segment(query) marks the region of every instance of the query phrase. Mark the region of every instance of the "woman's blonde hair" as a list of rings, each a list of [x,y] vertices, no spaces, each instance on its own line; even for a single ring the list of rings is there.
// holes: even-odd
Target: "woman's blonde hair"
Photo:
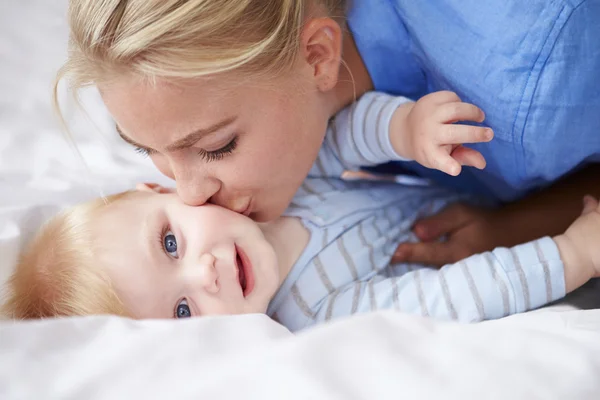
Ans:
[[[70,28],[70,39],[68,60],[58,73],[55,85],[55,105],[57,105],[57,84],[64,77],[68,75],[72,90],[126,74],[152,80],[158,77],[178,79],[193,78],[236,70],[236,74],[275,74],[285,70],[292,65],[298,52],[300,34],[308,6],[315,4],[325,9],[331,16],[343,14],[346,0],[101,0],[70,0],[68,16]]]
[[[127,197],[129,192],[123,193],[76,206],[51,219],[40,231],[22,254],[15,270],[6,285],[7,298],[2,307],[2,314],[6,317],[16,319],[32,319],[53,317],[108,314],[123,316],[129,316],[112,286],[103,266],[99,265],[98,248],[94,243],[93,224],[110,205]]]

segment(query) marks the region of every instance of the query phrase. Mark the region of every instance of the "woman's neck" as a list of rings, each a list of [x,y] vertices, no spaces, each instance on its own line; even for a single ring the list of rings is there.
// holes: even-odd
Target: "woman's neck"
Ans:
[[[326,102],[331,105],[330,116],[334,115],[342,109],[353,102],[364,93],[373,89],[373,84],[356,46],[351,33],[345,26],[342,55],[343,61],[340,65],[340,69],[337,84],[329,93],[330,98]],[[297,218],[281,217],[271,222],[265,223],[258,223],[267,241],[271,244],[275,251],[280,271],[281,284],[305,248],[310,238],[310,233]]]
[[[368,91],[373,90],[373,83],[367,69],[357,48],[353,37],[348,27],[345,25],[342,49],[342,63],[340,63],[340,69],[338,79],[338,83],[330,93],[331,97],[329,102],[332,106],[330,112],[330,116],[334,115],[342,109],[353,102],[363,94]]]
[[[297,218],[289,217],[281,217],[273,221],[258,224],[264,235],[266,240],[270,243],[274,250],[278,261],[280,280],[281,284],[306,247],[310,238],[310,233]]]

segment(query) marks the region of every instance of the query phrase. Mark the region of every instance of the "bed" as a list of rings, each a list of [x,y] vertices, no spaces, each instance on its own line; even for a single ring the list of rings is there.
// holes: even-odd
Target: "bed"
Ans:
[[[386,311],[347,318],[294,335],[264,315],[205,318],[183,321],[134,321],[113,317],[71,318],[30,322],[0,321],[0,399],[83,398],[254,398],[316,399],[433,398],[600,399],[600,284],[592,282],[560,304],[530,313],[476,325],[445,323]],[[131,188],[137,182],[155,181],[168,186],[173,183],[158,174],[148,160],[140,157],[118,139],[111,121],[93,89],[85,90],[80,97],[87,113],[80,112],[63,90],[59,91],[63,110],[88,170],[64,138],[50,104],[51,81],[66,54],[65,0],[0,2],[0,231],[0,284],[11,273],[19,252],[43,221],[64,207],[86,199]]]

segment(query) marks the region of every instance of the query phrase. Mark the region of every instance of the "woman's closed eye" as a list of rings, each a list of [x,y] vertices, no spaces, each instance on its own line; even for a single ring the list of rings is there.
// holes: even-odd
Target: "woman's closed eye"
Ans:
[[[170,231],[166,231],[162,236],[161,241],[164,249],[167,254],[174,258],[179,258],[178,251],[178,247],[177,240],[174,234]]]
[[[182,299],[176,306],[174,314],[174,318],[179,319],[186,318],[190,318],[191,316],[191,311],[186,299]]]
[[[135,146],[137,147],[133,148],[135,149],[136,153],[140,154],[143,158],[150,156],[153,152],[145,148]]]
[[[225,145],[217,150],[209,151],[202,149],[197,153],[207,162],[217,161],[222,159],[226,156],[231,154],[236,149],[239,137],[235,136]]]
[[[232,140],[222,147],[216,150],[208,150],[200,149],[197,154],[207,162],[218,161],[231,154],[236,149],[238,142],[238,138],[236,135]],[[156,151],[140,147],[136,147],[135,150],[136,152],[144,157],[153,156],[156,152]]]

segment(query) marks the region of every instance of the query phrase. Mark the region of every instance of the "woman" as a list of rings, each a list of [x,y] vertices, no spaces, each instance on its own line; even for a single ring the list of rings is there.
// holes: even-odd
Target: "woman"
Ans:
[[[328,119],[362,93],[375,89],[416,99],[432,91],[449,90],[486,111],[486,124],[496,132],[494,142],[472,146],[489,162],[485,171],[467,170],[457,178],[446,178],[412,164],[407,167],[415,173],[509,204],[493,211],[457,206],[415,226],[415,232],[425,243],[400,246],[396,259],[442,265],[497,246],[507,246],[563,231],[576,218],[584,193],[598,195],[598,166],[583,167],[585,162],[596,162],[600,153],[600,90],[594,81],[600,69],[600,47],[594,44],[600,33],[600,0],[550,0],[480,2],[473,0],[415,2],[410,0],[354,1],[348,5],[342,0],[264,0],[114,1],[70,0],[71,46],[69,60],[59,76],[69,75],[74,87],[94,83],[99,89],[122,137],[150,157],[160,171],[176,180],[178,194],[187,203],[194,206],[209,201],[264,221],[279,217],[306,176],[318,152]],[[554,182],[578,168],[578,172],[559,184]],[[445,234],[449,239],[443,243],[431,242]]]

